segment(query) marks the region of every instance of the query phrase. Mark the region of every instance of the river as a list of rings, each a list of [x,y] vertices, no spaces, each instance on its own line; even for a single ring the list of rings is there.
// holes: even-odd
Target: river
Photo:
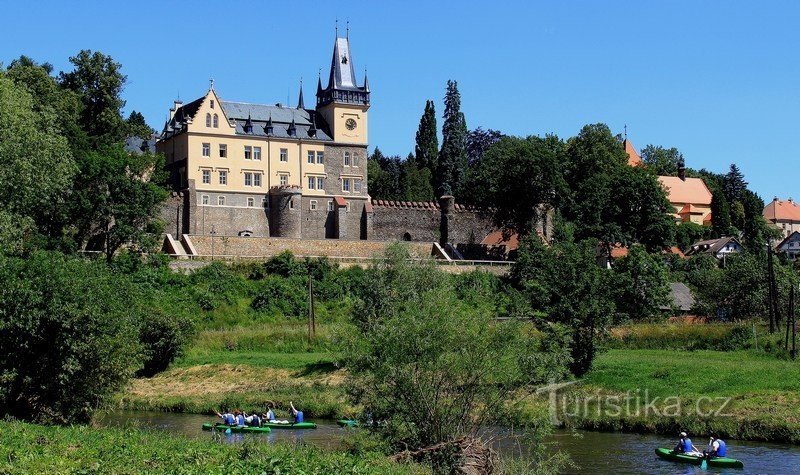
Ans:
[[[669,447],[677,442],[662,436],[582,431],[556,431],[549,439],[557,449],[565,451],[579,467],[574,473],[681,475],[704,474],[768,474],[785,475],[800,474],[800,447],[791,445],[728,440],[729,455],[742,461],[746,469],[708,469],[704,471],[696,467],[660,460],[654,454],[655,447]],[[316,421],[319,428],[311,430],[274,430],[267,434],[234,434],[226,436],[201,431],[201,423],[212,421],[210,416],[190,414],[130,411],[119,411],[104,415],[97,421],[100,426],[133,427],[162,430],[195,438],[211,439],[217,437],[224,442],[235,443],[252,438],[270,443],[279,442],[308,443],[328,448],[336,448],[352,429],[342,428],[333,421]],[[705,440],[695,436],[695,446],[704,445]],[[500,437],[501,450],[512,450]]]

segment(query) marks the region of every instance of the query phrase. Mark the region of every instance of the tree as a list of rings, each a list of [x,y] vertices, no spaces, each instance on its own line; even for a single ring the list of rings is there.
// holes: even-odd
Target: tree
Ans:
[[[150,139],[153,133],[153,129],[147,125],[144,116],[140,113],[134,110],[130,114],[126,121],[127,129],[127,135],[138,137],[144,139]]]
[[[469,167],[477,167],[484,154],[491,146],[501,140],[505,135],[498,131],[491,129],[485,130],[479,127],[468,133],[466,141],[466,147]]]
[[[415,162],[415,158],[413,154],[409,155],[402,165],[402,170],[400,180],[400,185],[403,195],[403,200],[410,201],[430,201],[434,199],[433,188],[431,182],[431,171],[428,167],[418,168]]]
[[[398,246],[388,250],[388,260],[369,269],[373,282],[365,304],[356,310],[356,325],[346,333],[343,361],[348,371],[348,395],[375,423],[369,427],[387,440],[395,450],[423,450],[436,473],[455,473],[465,454],[460,441],[467,440],[481,447],[480,429],[493,425],[507,425],[514,422],[506,408],[519,402],[527,385],[543,383],[563,378],[568,357],[562,346],[554,345],[553,351],[544,351],[538,340],[527,337],[521,322],[513,320],[497,324],[494,311],[484,306],[475,306],[458,297],[450,279],[429,264],[408,263],[408,253]]]
[[[498,227],[525,235],[535,230],[542,213],[547,209],[556,205],[558,198],[566,188],[561,169],[561,164],[564,158],[564,143],[554,135],[543,138],[531,136],[526,138],[504,137],[488,148],[470,175],[467,188],[472,190],[473,201],[477,202],[492,209],[494,221]]]
[[[717,187],[712,189],[711,214],[713,232],[718,237],[729,235],[731,234],[731,223],[730,208],[724,193],[720,188]]]
[[[422,115],[416,137],[415,151],[414,155],[417,168],[420,169],[427,168],[432,175],[437,169],[439,148],[437,125],[434,102],[429,99],[426,103],[423,115]]]
[[[740,201],[743,197],[743,194],[747,189],[748,182],[744,181],[744,177],[736,164],[731,164],[729,171],[723,178],[722,183],[724,193],[728,202]]]
[[[130,291],[130,284],[112,278],[104,266],[89,261],[68,258],[56,253],[37,252],[25,259],[0,257],[0,343],[0,415],[41,422],[56,423],[88,422],[99,406],[124,385],[138,365],[137,321],[142,317],[136,293]]]
[[[616,261],[612,269],[614,285],[616,292],[615,303],[619,313],[633,320],[639,320],[651,318],[659,315],[661,307],[669,304],[669,275],[667,267],[661,259],[648,253],[643,246],[636,245],[630,247],[628,255]]]
[[[79,231],[78,239],[83,240],[92,236],[101,243],[108,262],[123,244],[131,244],[145,249],[155,243],[151,240],[160,234],[160,222],[158,218],[161,203],[167,198],[167,192],[164,186],[166,179],[162,156],[150,153],[128,154],[120,144],[88,154],[80,165],[81,169],[76,180],[76,197],[73,203],[74,208],[72,213],[76,218]]]
[[[403,192],[401,186],[401,181],[402,165],[399,157],[386,157],[377,147],[368,160],[368,175],[370,178],[369,188],[370,196],[377,199],[394,200],[398,200],[403,199]]]
[[[596,263],[597,240],[589,239],[577,243],[570,240],[556,241],[547,247],[537,235],[530,234],[521,242],[517,260],[511,271],[512,280],[519,286],[528,298],[534,310],[543,313],[549,322],[566,326],[571,332],[570,350],[571,354],[570,370],[577,376],[583,375],[591,368],[593,360],[600,350],[603,336],[615,311],[615,307],[609,287],[608,273]],[[570,234],[559,230],[553,234],[566,237]]]
[[[436,191],[438,196],[449,195],[460,192],[467,168],[466,143],[467,130],[464,115],[460,112],[461,100],[456,81],[448,80],[445,101],[444,121],[442,130],[443,138],[436,175]]]
[[[0,209],[19,218],[28,218],[43,232],[53,229],[53,217],[64,204],[71,187],[71,181],[76,169],[67,141],[59,132],[54,111],[44,106],[37,111],[30,93],[24,87],[17,85],[4,73],[0,73]]]
[[[95,149],[120,142],[124,139],[127,129],[126,125],[121,115],[121,110],[126,103],[120,96],[127,79],[121,72],[121,65],[109,56],[89,50],[83,50],[69,60],[75,66],[73,71],[60,73],[59,82],[62,86],[79,94],[84,106],[80,114],[79,123],[82,129],[88,134],[91,146]]]
[[[678,170],[678,165],[681,155],[677,148],[672,147],[668,149],[661,146],[656,146],[651,144],[643,148],[641,152],[641,157],[643,161],[651,171],[657,175],[668,176],[677,176]]]

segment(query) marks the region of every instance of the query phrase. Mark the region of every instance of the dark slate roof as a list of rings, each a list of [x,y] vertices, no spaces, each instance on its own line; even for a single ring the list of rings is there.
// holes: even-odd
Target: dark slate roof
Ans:
[[[722,237],[722,238],[700,241],[692,245],[685,255],[691,255],[703,252],[708,252],[715,255],[728,244],[731,243],[735,244],[740,247],[742,246],[735,237]]]
[[[678,282],[670,283],[670,301],[673,307],[686,312],[691,311],[695,304],[695,299],[690,289],[685,284]],[[669,310],[671,306],[662,306],[661,310]]]
[[[265,128],[267,121],[271,119],[273,128],[273,137],[282,138],[290,138],[295,137],[305,139],[313,139],[325,141],[333,140],[326,131],[321,117],[312,110],[299,109],[276,105],[268,105],[222,101],[221,105],[227,117],[235,123],[236,133],[244,135],[267,136]],[[253,129],[251,134],[245,133],[244,125],[249,118],[252,122]],[[308,133],[312,126],[312,114],[316,125],[316,132],[313,136]],[[289,128],[293,121],[297,132],[295,136],[289,135]]]
[[[153,134],[148,140],[137,136],[131,136],[126,138],[124,142],[124,148],[126,152],[134,154],[140,154],[144,152],[151,152],[155,153],[156,149],[156,142],[159,137],[157,134]]]

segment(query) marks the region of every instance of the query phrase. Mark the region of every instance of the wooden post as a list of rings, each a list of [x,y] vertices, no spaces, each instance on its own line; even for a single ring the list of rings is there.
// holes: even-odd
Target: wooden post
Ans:
[[[786,321],[785,346],[785,350],[788,351],[789,349],[789,345],[790,327],[791,323],[794,318],[795,302],[795,286],[793,283],[790,288],[789,297],[789,303],[787,316]]]
[[[774,311],[773,298],[772,271],[772,253],[771,244],[772,243],[768,242],[767,247],[767,253],[768,257],[767,264],[768,292],[768,301],[769,323],[769,330],[770,334],[775,333],[775,318]]]
[[[308,338],[309,346],[313,341],[313,315],[312,282],[312,278],[311,269],[312,268],[308,267]]]

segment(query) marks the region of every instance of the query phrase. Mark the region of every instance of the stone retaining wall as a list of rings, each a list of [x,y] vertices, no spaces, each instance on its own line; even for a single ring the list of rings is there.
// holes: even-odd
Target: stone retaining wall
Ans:
[[[212,239],[213,241],[213,254],[217,256],[260,257],[269,257],[285,251],[290,251],[297,256],[320,256],[362,258],[370,258],[383,254],[386,249],[393,242],[334,240],[336,239],[301,239],[266,237],[211,236],[205,235],[190,235],[189,238],[200,256],[212,256]],[[432,242],[411,242],[403,244],[408,246],[411,254],[416,257],[427,257],[431,255],[432,249]]]

